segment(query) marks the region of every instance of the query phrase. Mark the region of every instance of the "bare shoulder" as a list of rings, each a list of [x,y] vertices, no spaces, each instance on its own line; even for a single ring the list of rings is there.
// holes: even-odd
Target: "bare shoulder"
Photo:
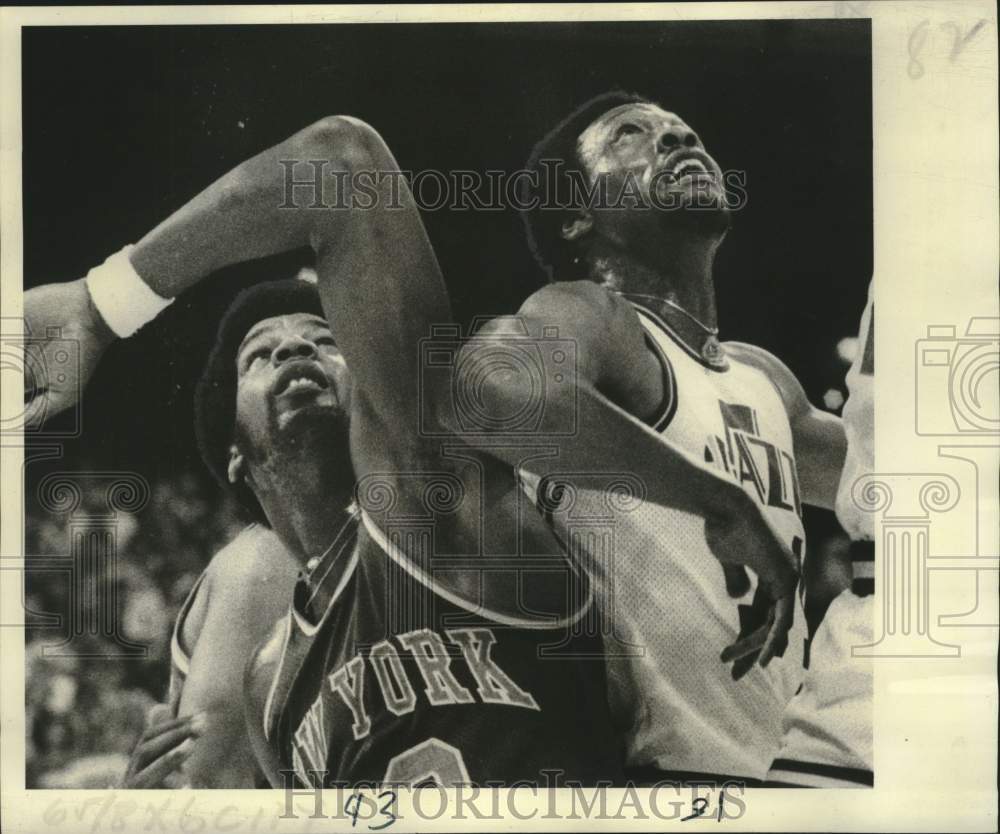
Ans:
[[[759,346],[737,341],[728,341],[723,344],[725,349],[730,356],[745,363],[757,367],[767,373],[777,375],[786,374],[792,376],[792,372],[774,354]]]
[[[603,358],[601,364],[608,364],[618,376],[625,373],[630,362],[644,353],[643,329],[634,306],[619,295],[592,281],[554,282],[535,292],[521,307],[520,314],[531,321],[535,326],[549,324],[559,327],[559,336],[575,339],[579,349],[594,353]]]
[[[245,528],[213,557],[206,571],[205,584],[209,597],[238,601],[243,604],[260,602],[262,597],[269,599],[279,598],[283,603],[287,603],[298,572],[298,564],[271,529],[255,524]]]
[[[581,280],[570,282],[554,282],[539,289],[526,300],[521,309],[521,314],[543,318],[562,319],[567,318],[578,321],[582,315],[585,320],[598,319],[608,323],[619,317],[637,318],[633,308],[619,296],[606,288],[591,281]]]
[[[272,531],[260,525],[250,524],[212,557],[178,621],[179,637],[182,646],[196,648],[210,613],[239,608],[246,610],[261,610],[265,613],[280,611],[290,598],[298,570],[297,564]]]
[[[795,412],[811,408],[801,384],[792,371],[779,359],[768,351],[758,346],[740,342],[730,341],[724,343],[725,350],[732,359],[754,367],[763,372],[778,390],[789,412]]]

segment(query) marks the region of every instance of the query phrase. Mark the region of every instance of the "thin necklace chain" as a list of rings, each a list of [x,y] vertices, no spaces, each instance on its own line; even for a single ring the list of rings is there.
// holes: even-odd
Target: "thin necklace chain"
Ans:
[[[718,336],[719,331],[717,327],[713,328],[708,326],[680,305],[667,298],[663,298],[654,295],[630,292],[616,291],[617,294],[626,298],[631,297],[656,301],[669,306],[679,312],[711,336]]]
[[[346,527],[354,521],[357,513],[357,505],[353,501],[346,509],[349,517],[338,531],[334,538],[322,554],[307,561],[305,573],[310,592],[309,603],[315,598],[321,584],[340,560],[343,554],[338,554],[326,567],[321,576],[314,578],[313,574],[331,552],[336,544],[340,541]]]

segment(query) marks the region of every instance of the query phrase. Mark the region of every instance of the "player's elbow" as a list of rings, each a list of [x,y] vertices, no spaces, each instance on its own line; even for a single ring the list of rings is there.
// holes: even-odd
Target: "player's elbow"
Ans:
[[[358,118],[344,115],[335,115],[323,118],[301,131],[298,137],[302,159],[313,159],[330,160],[338,170],[373,170],[388,152],[384,140],[372,126]]]

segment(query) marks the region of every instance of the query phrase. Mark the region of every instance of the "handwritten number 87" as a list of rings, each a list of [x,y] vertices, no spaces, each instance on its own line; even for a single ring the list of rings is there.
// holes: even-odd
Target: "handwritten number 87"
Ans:
[[[918,24],[910,34],[908,44],[909,60],[907,71],[910,78],[915,80],[920,78],[924,75],[925,69],[920,57],[926,42],[931,21],[925,19]],[[949,55],[949,61],[954,62],[963,49],[986,23],[986,19],[980,19],[964,36],[958,23],[951,21],[940,24],[938,28],[952,33],[952,45]]]

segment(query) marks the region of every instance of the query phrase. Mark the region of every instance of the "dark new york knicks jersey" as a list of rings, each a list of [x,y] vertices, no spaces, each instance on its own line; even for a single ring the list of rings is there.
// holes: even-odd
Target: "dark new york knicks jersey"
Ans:
[[[626,773],[640,781],[701,775],[762,779],[781,742],[783,709],[801,683],[806,624],[799,606],[787,650],[765,669],[757,665],[737,682],[719,656],[751,623],[762,624],[753,606],[757,578],[750,572],[750,589],[738,599],[729,596],[722,567],[707,545],[702,517],[644,502],[608,514],[608,493],[575,488],[569,503],[542,494],[549,484],[522,472],[530,496],[550,507],[554,529],[571,547],[586,553],[604,626],[611,705],[626,744]],[[804,540],[791,431],[781,394],[762,371],[738,360],[733,350],[723,364],[710,363],[691,351],[660,318],[637,307],[650,347],[661,359],[666,393],[661,412],[650,425],[673,445],[719,476],[743,485],[793,552],[803,553]],[[606,518],[600,537],[594,535],[594,520]]]
[[[621,744],[612,734],[599,636],[573,637],[571,631],[590,603],[560,622],[519,621],[464,602],[425,574],[361,512],[314,572],[311,585],[301,580],[284,627],[276,674],[264,707],[263,725],[267,745],[276,756],[270,776],[273,784],[285,784],[289,772],[295,784],[307,786],[369,783],[440,784],[530,781],[545,786],[557,771],[559,779],[592,784],[602,780],[621,782]],[[323,579],[324,566],[348,560],[322,611],[315,610],[310,589]]]

